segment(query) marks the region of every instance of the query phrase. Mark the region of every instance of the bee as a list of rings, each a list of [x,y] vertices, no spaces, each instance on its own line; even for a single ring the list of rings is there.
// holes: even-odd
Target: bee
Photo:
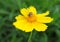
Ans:
[[[27,15],[30,17],[34,14],[31,12]]]

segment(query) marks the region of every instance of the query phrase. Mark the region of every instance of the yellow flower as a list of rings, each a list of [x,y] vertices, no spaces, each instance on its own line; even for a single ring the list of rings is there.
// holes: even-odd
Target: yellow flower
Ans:
[[[44,23],[50,23],[53,19],[52,18],[47,16],[48,14],[49,16],[49,11],[46,12],[41,14],[37,14],[37,12],[35,8],[36,7],[31,6],[28,8],[24,8],[20,10],[20,11],[22,15],[19,15],[15,17],[16,20],[17,21],[12,24],[16,27],[16,28],[26,32],[30,32],[35,29],[35,30],[40,32],[41,31],[45,31],[47,28],[48,26]]]

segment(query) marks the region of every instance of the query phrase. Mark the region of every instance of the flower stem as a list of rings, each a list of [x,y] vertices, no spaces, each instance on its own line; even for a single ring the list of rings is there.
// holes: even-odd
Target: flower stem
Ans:
[[[31,31],[29,38],[28,37],[28,42],[31,42],[32,33]]]

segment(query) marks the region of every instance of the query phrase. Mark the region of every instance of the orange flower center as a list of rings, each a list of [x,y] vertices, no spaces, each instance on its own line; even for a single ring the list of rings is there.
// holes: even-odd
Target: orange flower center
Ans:
[[[31,11],[28,15],[27,21],[30,22],[35,22],[36,21],[36,17]]]

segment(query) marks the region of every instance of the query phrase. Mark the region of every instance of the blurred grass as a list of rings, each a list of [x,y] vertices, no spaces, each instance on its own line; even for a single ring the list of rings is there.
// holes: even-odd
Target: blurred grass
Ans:
[[[46,12],[48,9],[50,12],[50,16],[55,19],[54,20],[52,23],[48,24],[49,25],[48,29],[44,32],[38,32],[34,30],[31,40],[31,42],[60,42],[60,0],[0,0],[0,42],[27,42],[28,38],[30,34],[31,33],[26,33],[15,28],[12,24],[15,20],[15,18],[14,17],[18,15],[20,13],[19,10],[24,7],[29,7],[31,5],[35,6],[37,9],[38,14],[39,13]]]

